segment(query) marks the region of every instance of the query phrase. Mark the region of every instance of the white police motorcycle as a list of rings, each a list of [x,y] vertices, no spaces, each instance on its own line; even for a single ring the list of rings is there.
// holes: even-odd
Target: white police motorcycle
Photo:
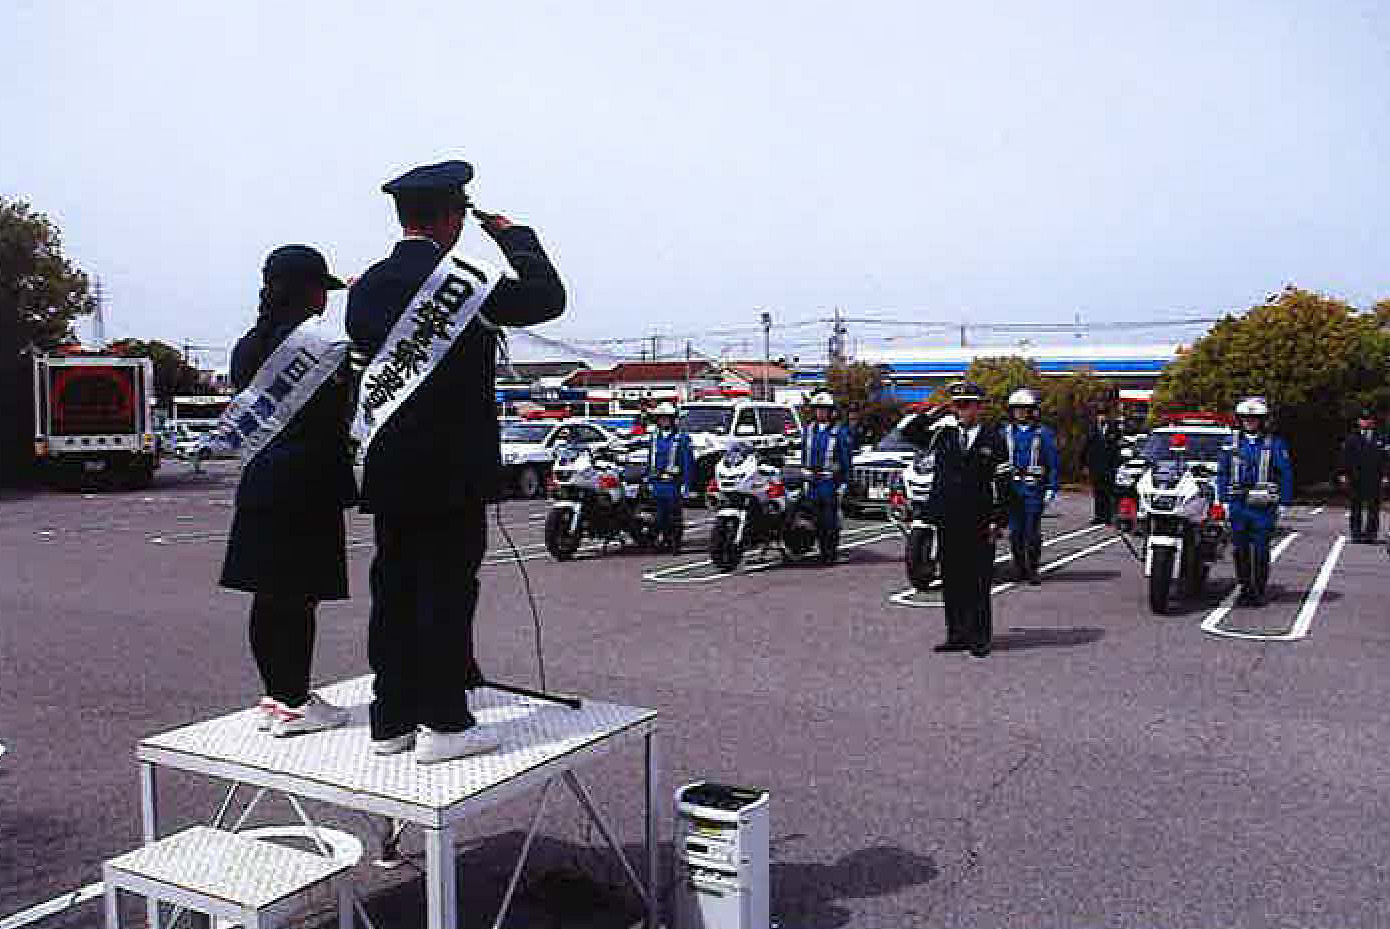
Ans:
[[[558,560],[567,560],[575,556],[585,536],[601,540],[605,549],[610,542],[622,543],[625,534],[638,546],[651,547],[658,541],[657,509],[642,468],[621,462],[619,452],[609,448],[561,445],[556,451],[550,479],[551,495],[554,501],[546,520],[544,537],[547,550]]]
[[[904,560],[907,576],[913,587],[918,590],[927,590],[940,576],[940,528],[928,512],[928,502],[934,479],[935,451],[929,450],[917,452],[913,462],[904,469],[901,475],[901,486],[894,489],[890,496],[889,518],[905,537]]]
[[[1221,558],[1230,540],[1224,508],[1216,497],[1215,468],[1203,461],[1188,461],[1181,449],[1172,448],[1173,455],[1157,458],[1135,484],[1138,530],[1145,534],[1143,561],[1150,607],[1158,615],[1167,612],[1173,588],[1178,585],[1183,596],[1194,597],[1200,594],[1208,578],[1212,563]]]
[[[716,466],[711,488],[717,492],[717,511],[710,538],[710,559],[723,572],[737,567],[746,551],[779,547],[785,557],[804,555],[823,542],[815,510],[805,502],[805,483],[821,473],[797,467],[778,467],[762,461],[752,446],[746,443],[736,443],[727,450]],[[833,548],[828,559],[822,551],[822,559],[833,560]]]

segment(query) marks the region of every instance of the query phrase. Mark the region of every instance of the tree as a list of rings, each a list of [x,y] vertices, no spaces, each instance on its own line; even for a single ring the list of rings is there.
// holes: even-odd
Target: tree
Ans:
[[[76,318],[89,314],[95,309],[95,301],[89,290],[88,277],[63,256],[59,229],[44,214],[35,212],[25,201],[0,199],[0,312],[7,316],[8,338],[13,338],[19,350],[31,344],[46,352],[74,338],[73,323]]]
[[[827,378],[828,387],[841,409],[858,415],[861,426],[869,436],[882,436],[893,428],[902,415],[902,406],[885,388],[883,369],[878,366],[860,362],[856,362],[831,368]]]
[[[144,341],[136,339],[121,339],[108,344],[105,350],[132,357],[147,357],[151,359],[154,369],[155,393],[162,402],[176,395],[198,394],[207,392],[200,380],[198,369],[187,364],[179,350],[172,346],[158,340]]]
[[[1290,286],[1239,317],[1227,316],[1163,373],[1155,389],[1155,410],[1188,409],[1230,411],[1238,399],[1249,394],[1266,396],[1274,413],[1275,429],[1289,442],[1297,480],[1304,484],[1330,478],[1339,444],[1361,406],[1380,404],[1382,411],[1390,407],[1390,384],[1387,380],[1387,366],[1390,362],[1390,334],[1381,327],[1385,314],[1384,300],[1373,312],[1360,313],[1343,301]]]
[[[993,356],[989,357],[977,357],[968,368],[965,379],[974,382],[983,388],[986,394],[985,414],[1002,422],[1007,414],[1007,399],[1010,393],[1021,388],[1030,388],[1042,395],[1044,388],[1044,381],[1040,370],[1035,361],[1018,356]]]
[[[1108,408],[1117,394],[1114,386],[1089,371],[1080,371],[1068,375],[1047,379],[1042,392],[1042,406],[1044,421],[1052,427],[1056,433],[1062,481],[1079,481],[1084,470],[1083,452],[1090,425],[1096,412]]]

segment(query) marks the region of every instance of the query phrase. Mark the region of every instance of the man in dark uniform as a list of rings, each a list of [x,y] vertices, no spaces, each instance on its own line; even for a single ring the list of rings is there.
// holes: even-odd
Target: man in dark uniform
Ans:
[[[1107,524],[1113,517],[1114,482],[1119,463],[1120,431],[1118,425],[1107,417],[1103,411],[1098,411],[1088,433],[1083,449],[1083,458],[1092,486],[1094,505],[1092,522],[1096,524]]]
[[[564,286],[532,230],[497,215],[473,211],[517,275],[502,278],[439,364],[380,428],[366,455],[361,495],[363,511],[375,514],[376,553],[369,576],[373,598],[369,634],[369,661],[376,676],[370,723],[374,752],[388,754],[416,747],[416,759],[424,764],[496,748],[496,739],[477,727],[468,706],[467,691],[484,680],[474,656],[473,621],[479,590],[477,574],[486,549],[485,504],[498,498],[501,461],[494,383],[500,327],[531,325],[559,317],[565,306]],[[418,289],[459,239],[470,203],[464,189],[474,170],[464,161],[452,161],[417,168],[382,186],[393,198],[405,234],[388,257],[369,268],[350,288],[346,320],[357,363],[364,364],[375,355]]]
[[[1340,477],[1349,497],[1349,528],[1353,542],[1373,543],[1377,540],[1383,480],[1386,474],[1387,452],[1384,440],[1378,431],[1375,411],[1367,409],[1362,411],[1358,424],[1358,431],[1347,437],[1342,447]]]
[[[1013,481],[1008,449],[1001,432],[980,423],[985,391],[977,384],[956,381],[947,388],[954,414],[927,424],[926,417],[916,417],[909,426],[909,439],[935,455],[935,477],[927,506],[940,527],[941,566],[947,639],[933,649],[940,652],[969,650],[973,657],[982,658],[990,654],[992,637],[991,591],[996,540],[1008,523]]]

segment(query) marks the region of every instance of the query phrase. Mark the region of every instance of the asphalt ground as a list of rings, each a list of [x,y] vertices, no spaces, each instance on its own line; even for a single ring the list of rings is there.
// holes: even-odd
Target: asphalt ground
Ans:
[[[848,522],[844,560],[832,566],[752,562],[728,576],[702,565],[706,512],[690,510],[686,552],[679,556],[612,550],[555,564],[541,547],[543,501],[505,502],[500,511],[521,551],[542,614],[549,686],[661,711],[665,797],[676,784],[701,777],[764,786],[772,791],[774,916],[785,929],[940,926],[1051,929],[1103,927],[1376,927],[1390,925],[1390,775],[1382,755],[1390,736],[1384,696],[1390,641],[1385,604],[1387,557],[1382,546],[1337,545],[1345,511],[1297,506],[1285,515],[1285,544],[1272,574],[1273,602],[1261,611],[1229,607],[1231,563],[1217,564],[1205,595],[1160,618],[1149,614],[1140,568],[1109,530],[1088,529],[1089,499],[1066,494],[1046,522],[1043,586],[1014,585],[1001,564],[994,604],[996,650],[987,660],[930,652],[944,632],[932,595],[907,594],[898,535],[880,522]],[[248,705],[260,692],[244,640],[248,597],[216,588],[236,473],[221,462],[199,476],[175,462],[144,493],[40,493],[0,498],[0,782],[0,918],[98,879],[99,861],[139,843],[134,745],[141,737]],[[630,926],[640,914],[617,866],[575,808],[553,803],[509,926]],[[497,679],[536,682],[532,621],[517,566],[496,537],[484,574],[477,635],[483,666]],[[529,798],[502,806],[466,828],[460,870],[466,926],[489,925],[534,803]],[[370,521],[355,514],[350,523],[353,601],[322,607],[315,676],[324,683],[364,673]],[[632,752],[607,755],[586,779],[626,845],[640,841],[641,758]],[[405,868],[360,868],[379,926],[421,922],[420,844],[408,836]],[[222,790],[193,776],[165,775],[162,795],[166,829],[210,818]],[[97,925],[100,909],[89,902],[37,925]],[[315,806],[324,821],[365,834],[363,821]],[[270,805],[265,819],[288,821],[288,810]]]

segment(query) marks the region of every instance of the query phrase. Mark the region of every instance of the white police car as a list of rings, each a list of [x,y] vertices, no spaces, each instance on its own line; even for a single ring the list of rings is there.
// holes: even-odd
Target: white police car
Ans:
[[[555,450],[559,445],[586,446],[607,445],[618,437],[606,428],[594,422],[580,419],[554,420],[532,420],[506,420],[501,425],[501,451],[505,478],[516,496],[530,498],[541,496],[554,459]]]

